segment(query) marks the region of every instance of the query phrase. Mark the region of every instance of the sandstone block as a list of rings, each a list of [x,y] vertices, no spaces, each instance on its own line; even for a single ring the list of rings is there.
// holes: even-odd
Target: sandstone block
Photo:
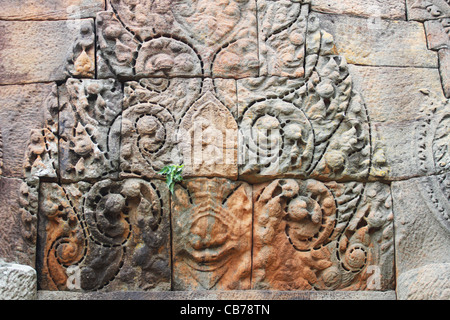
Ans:
[[[448,49],[443,49],[439,50],[439,59],[440,65],[439,67],[442,85],[445,96],[450,99],[450,48]]]
[[[450,289],[449,285],[450,281],[450,264],[446,263],[438,264],[440,263],[434,263],[415,269],[413,269],[400,275],[398,279],[397,288],[397,296],[399,300],[450,300]]]
[[[231,91],[222,90],[219,94],[215,94],[215,82],[210,79],[191,78],[193,79],[144,79],[139,82],[126,83],[121,145],[121,176],[138,176],[155,177],[164,166],[172,164],[185,164],[183,171],[185,176],[228,177],[232,179],[237,179],[237,123],[232,113],[236,108],[235,86],[233,81]],[[225,103],[230,103],[231,111]]]
[[[408,20],[426,21],[424,20],[439,19],[445,17],[450,17],[450,6],[446,0],[426,0],[428,1],[420,0],[406,0],[407,9],[408,15]]]
[[[438,65],[436,53],[428,51],[423,24],[415,22],[384,20],[380,19],[374,23],[369,19],[339,15],[335,15],[315,14],[320,20],[322,28],[334,36],[337,50],[340,55],[346,58],[348,63],[353,64],[375,66],[400,66],[431,67],[436,68]]]
[[[54,20],[69,19],[94,18],[96,13],[97,12],[104,9],[104,1],[100,0],[53,0],[49,1],[29,0],[6,0],[1,1],[2,11],[0,14],[0,20]]]
[[[352,82],[344,59],[334,55],[318,57],[318,63],[307,80],[276,77],[242,79],[237,81],[239,125],[239,178],[254,182],[266,181],[278,177],[313,177],[327,180],[360,179],[367,178],[371,153],[369,124],[364,104],[359,95],[352,90]]]
[[[449,264],[449,239],[450,225],[448,216],[449,204],[448,197],[449,193],[449,173],[439,175],[412,179],[392,183],[392,194],[395,211],[396,253],[396,262],[399,278],[408,277],[409,272],[416,273],[418,268],[426,268],[431,271],[433,267],[428,268],[427,265],[440,264]],[[424,288],[423,295],[431,293],[426,291],[428,284]],[[407,282],[399,282],[402,286],[412,284]],[[448,277],[448,273],[441,273],[440,277]],[[441,288],[439,292],[444,293],[445,288]],[[433,271],[430,276],[438,276]]]
[[[0,259],[0,300],[33,300],[37,297],[37,292],[36,271],[31,267],[18,264],[6,263]]]
[[[251,258],[252,190],[251,186],[243,182],[235,182],[221,178],[208,179],[203,178],[185,180],[181,185],[177,185],[172,200],[172,226],[173,246],[172,250],[173,268],[173,290],[241,290],[250,289]]]
[[[0,80],[0,84],[11,84],[37,82],[46,82],[64,80],[69,75],[87,77],[93,77],[95,69],[93,19],[88,19],[68,21],[0,21],[0,28]]]
[[[68,79],[65,85],[61,86],[59,92],[60,109],[59,118],[59,141],[61,178],[65,181],[76,181],[84,179],[103,178],[117,176],[118,162],[120,146],[121,115],[122,109],[122,90],[120,84],[113,79],[103,80],[88,80]]]
[[[261,69],[259,75],[270,75],[301,78],[305,75],[304,65],[305,55],[305,42],[308,16],[309,12],[309,5],[298,2],[292,2],[287,0],[279,1],[257,1],[258,11],[259,49]]]
[[[31,84],[27,85],[16,85],[0,86],[0,133],[2,140],[2,146],[0,146],[3,164],[0,169],[3,176],[20,178],[31,177],[42,177],[57,178],[56,170],[58,166],[57,134],[58,128],[57,120],[58,112],[57,88],[55,84]]]
[[[389,186],[377,183],[364,185],[356,182],[342,184],[338,183],[323,183],[312,179],[306,180],[282,179],[254,186],[254,236],[252,285],[254,289],[285,290],[385,290],[393,287],[393,218],[391,198]]]
[[[443,98],[438,69],[414,68],[370,67],[358,66],[350,65],[349,69],[353,79],[353,84],[356,91],[360,92],[366,104],[370,120],[374,122],[396,122],[416,120],[424,117],[420,107],[426,102],[427,98],[421,91],[426,90],[431,92],[435,95]]]
[[[105,291],[129,290],[133,291],[148,290],[155,290],[159,291],[170,290],[169,195],[167,187],[160,181],[146,181],[138,179],[128,179],[123,181],[102,180],[94,184],[83,182],[59,185],[54,183],[42,183],[40,199],[39,226],[40,241],[37,264],[40,288],[45,290],[82,291],[98,290]]]
[[[403,0],[383,0],[374,2],[370,0],[346,0],[342,1],[324,0],[311,0],[312,10],[325,13],[344,14],[348,15],[365,16],[378,18],[397,19],[405,20],[406,15],[405,8],[405,4]]]
[[[2,222],[0,228],[0,257],[9,262],[13,262],[31,266],[35,266],[35,247],[37,220],[36,222],[37,206],[36,202],[38,198],[37,190],[30,187],[20,179],[2,177],[0,180],[0,219]]]
[[[448,115],[450,111],[449,105],[449,101],[442,98],[442,94],[438,95],[426,90],[422,90],[423,102],[417,106],[422,116],[417,120],[408,120],[396,122],[373,123],[372,129],[375,131],[374,139],[376,144],[378,142],[384,145],[384,155],[389,171],[386,176],[390,179],[402,179],[439,173],[445,173],[450,171],[450,155],[448,146],[450,125]]]

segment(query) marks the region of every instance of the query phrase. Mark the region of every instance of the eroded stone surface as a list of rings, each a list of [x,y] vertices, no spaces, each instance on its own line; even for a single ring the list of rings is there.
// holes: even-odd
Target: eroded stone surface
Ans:
[[[421,119],[423,115],[420,111],[420,106],[425,102],[426,96],[420,90],[425,89],[443,98],[438,69],[414,68],[370,67],[350,65],[349,70],[352,77],[355,90],[360,92],[365,101],[371,122],[398,122]]]
[[[100,0],[51,0],[49,1],[25,0],[1,1],[2,11],[0,14],[0,20],[52,20],[67,19],[94,18],[96,13],[97,12],[104,9],[104,1]]]
[[[424,177],[402,181],[392,183],[392,194],[395,211],[396,249],[396,265],[399,276],[411,270],[423,267],[430,264],[439,263],[449,263],[449,236],[448,221],[442,216],[449,211],[441,211],[440,207],[448,206],[448,199],[443,196],[447,187],[446,194],[448,198],[448,188],[444,182],[448,179],[448,175]],[[438,182],[442,180],[443,184]]]
[[[325,0],[311,0],[312,9],[315,11],[337,14],[345,14],[349,15],[366,16],[376,18],[400,19],[404,20],[406,16],[405,7],[405,2],[402,0],[380,0],[375,2],[371,0],[345,0],[341,1]]]
[[[261,69],[259,75],[270,75],[301,78],[305,73],[304,67],[305,51],[305,39],[309,9],[309,5],[286,0],[280,1],[271,1],[262,0],[257,1],[258,13],[259,49]]]
[[[308,82],[278,78],[270,79],[260,78],[238,81],[238,100],[240,139],[239,153],[240,177],[250,181],[267,180],[278,176],[317,177],[324,179],[361,179],[368,176],[371,153],[369,124],[364,104],[359,95],[352,92],[351,78],[348,73],[345,61],[337,56],[332,55],[319,58]]]
[[[258,67],[256,23],[256,11],[255,2],[249,0],[220,2],[214,1],[181,1],[174,3],[163,1],[150,5],[150,1],[143,1],[133,5],[121,0],[108,1],[112,11],[99,13],[97,20],[100,38],[99,65],[99,77],[106,77],[112,74],[120,77],[165,76],[208,76],[234,78],[253,76],[258,75]]]
[[[2,222],[0,228],[0,257],[9,262],[13,262],[33,266],[35,261],[36,219],[37,207],[32,208],[38,199],[37,191],[29,189],[23,181],[19,179],[2,177],[0,180],[0,218]]]
[[[174,196],[172,200],[172,226],[173,246],[172,250],[173,268],[173,290],[239,290],[250,289],[251,257],[252,195],[252,188],[244,182],[235,182],[225,179],[216,178],[212,179],[201,178],[187,180],[180,185],[176,185]]]
[[[408,20],[416,20],[421,21],[433,19],[439,19],[445,17],[450,17],[450,6],[447,0],[426,0],[428,1],[420,0],[406,0],[408,16]]]
[[[169,219],[169,201],[167,187],[160,181],[146,181],[138,179],[128,179],[120,182],[105,180],[92,184],[81,182],[74,184],[60,185],[53,183],[43,183],[41,187],[40,206],[40,220],[39,231],[41,236],[40,251],[38,255],[39,277],[40,288],[48,290],[101,290],[105,291],[118,290],[170,290]]]
[[[37,293],[36,271],[32,267],[13,263],[6,263],[0,259],[0,300],[35,300]]]
[[[57,159],[57,118],[58,107],[55,84],[31,84],[22,86],[17,85],[7,86],[0,86],[0,101],[2,106],[0,110],[0,128],[2,139],[2,176],[21,178],[28,177],[56,177]]]
[[[436,95],[429,91],[423,91],[424,101],[420,108],[423,115],[423,119],[418,126],[419,142],[416,150],[419,168],[422,172],[443,173],[450,171],[450,148],[448,144],[449,140],[450,124],[449,118],[450,112],[450,101],[443,99],[438,95]]]
[[[325,184],[315,180],[290,180],[277,180],[254,187],[254,237],[253,288],[258,289],[293,290],[334,290],[339,289],[354,290],[369,289],[384,290],[393,286],[393,230],[392,225],[393,215],[389,187],[378,183],[364,185],[360,183],[339,184],[335,183]]]
[[[65,21],[0,21],[0,37],[0,84],[10,84],[64,80],[70,74],[79,76],[92,77],[94,68],[93,19],[82,19],[69,23]]]
[[[441,79],[444,92],[445,96],[450,99],[450,48],[445,48],[447,49],[443,49],[439,50],[439,56],[440,68],[439,66],[440,71]]]
[[[369,19],[340,15],[335,15],[315,14],[320,20],[322,28],[334,36],[338,54],[346,58],[348,63],[361,65],[380,66],[403,66],[426,67],[438,67],[438,62],[436,53],[429,51],[426,45],[426,41],[424,28],[422,24],[417,22],[412,22],[384,20],[376,20],[375,22]]]
[[[59,140],[61,176],[64,181],[77,181],[83,179],[103,178],[117,175],[120,141],[121,115],[122,108],[121,103],[123,95],[120,84],[112,79],[106,80],[85,80],[69,79],[59,90],[60,103],[59,124]]]
[[[404,273],[399,276],[397,285],[398,299],[403,300],[446,300],[450,299],[450,289],[449,285],[450,281],[450,264],[446,263],[438,264],[440,263],[433,263],[420,268],[414,269]]]

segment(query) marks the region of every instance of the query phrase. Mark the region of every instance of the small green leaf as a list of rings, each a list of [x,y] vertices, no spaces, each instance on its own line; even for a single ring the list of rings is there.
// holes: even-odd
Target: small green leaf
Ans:
[[[182,169],[185,165],[176,166],[178,165],[169,165],[171,166],[166,166],[158,173],[166,176],[166,183],[171,193],[173,195],[175,183],[183,180],[182,173]]]

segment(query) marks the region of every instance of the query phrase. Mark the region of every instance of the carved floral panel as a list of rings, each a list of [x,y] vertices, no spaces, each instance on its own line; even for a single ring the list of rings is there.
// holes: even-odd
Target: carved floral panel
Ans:
[[[94,184],[83,182],[72,184],[41,183],[39,206],[39,249],[37,261],[38,265],[40,287],[44,290],[153,290],[170,290],[169,207],[168,188],[160,181],[147,181],[136,179],[129,179],[119,182],[104,179]]]
[[[281,179],[254,186],[254,215],[252,288],[257,289],[284,290],[385,290],[393,287],[393,215],[389,186],[378,183],[325,183],[311,179],[305,180]]]
[[[99,39],[99,49],[98,57],[100,77],[118,76],[120,77],[181,76],[248,77],[257,75],[259,68],[255,1],[248,0],[214,1],[210,0],[154,1],[147,0],[132,4],[122,0],[113,0],[108,3],[111,11],[101,12],[97,15],[97,24]]]

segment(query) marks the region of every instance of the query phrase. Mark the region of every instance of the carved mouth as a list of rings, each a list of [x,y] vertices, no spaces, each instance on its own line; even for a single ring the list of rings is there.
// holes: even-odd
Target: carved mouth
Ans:
[[[189,250],[189,259],[192,263],[191,267],[197,270],[204,271],[212,271],[226,264],[230,258],[231,253],[235,247],[234,241],[230,240],[229,229],[226,223],[225,223],[219,218],[217,214],[208,213],[205,214],[198,217],[193,223],[191,227],[191,234],[189,238],[189,246],[194,250]]]
[[[196,250],[192,252],[188,253],[189,259],[186,260],[189,266],[196,270],[206,272],[211,272],[222,267],[228,263],[231,258],[231,254],[235,247],[235,244],[229,243],[224,246],[211,248],[207,248],[200,251]]]

